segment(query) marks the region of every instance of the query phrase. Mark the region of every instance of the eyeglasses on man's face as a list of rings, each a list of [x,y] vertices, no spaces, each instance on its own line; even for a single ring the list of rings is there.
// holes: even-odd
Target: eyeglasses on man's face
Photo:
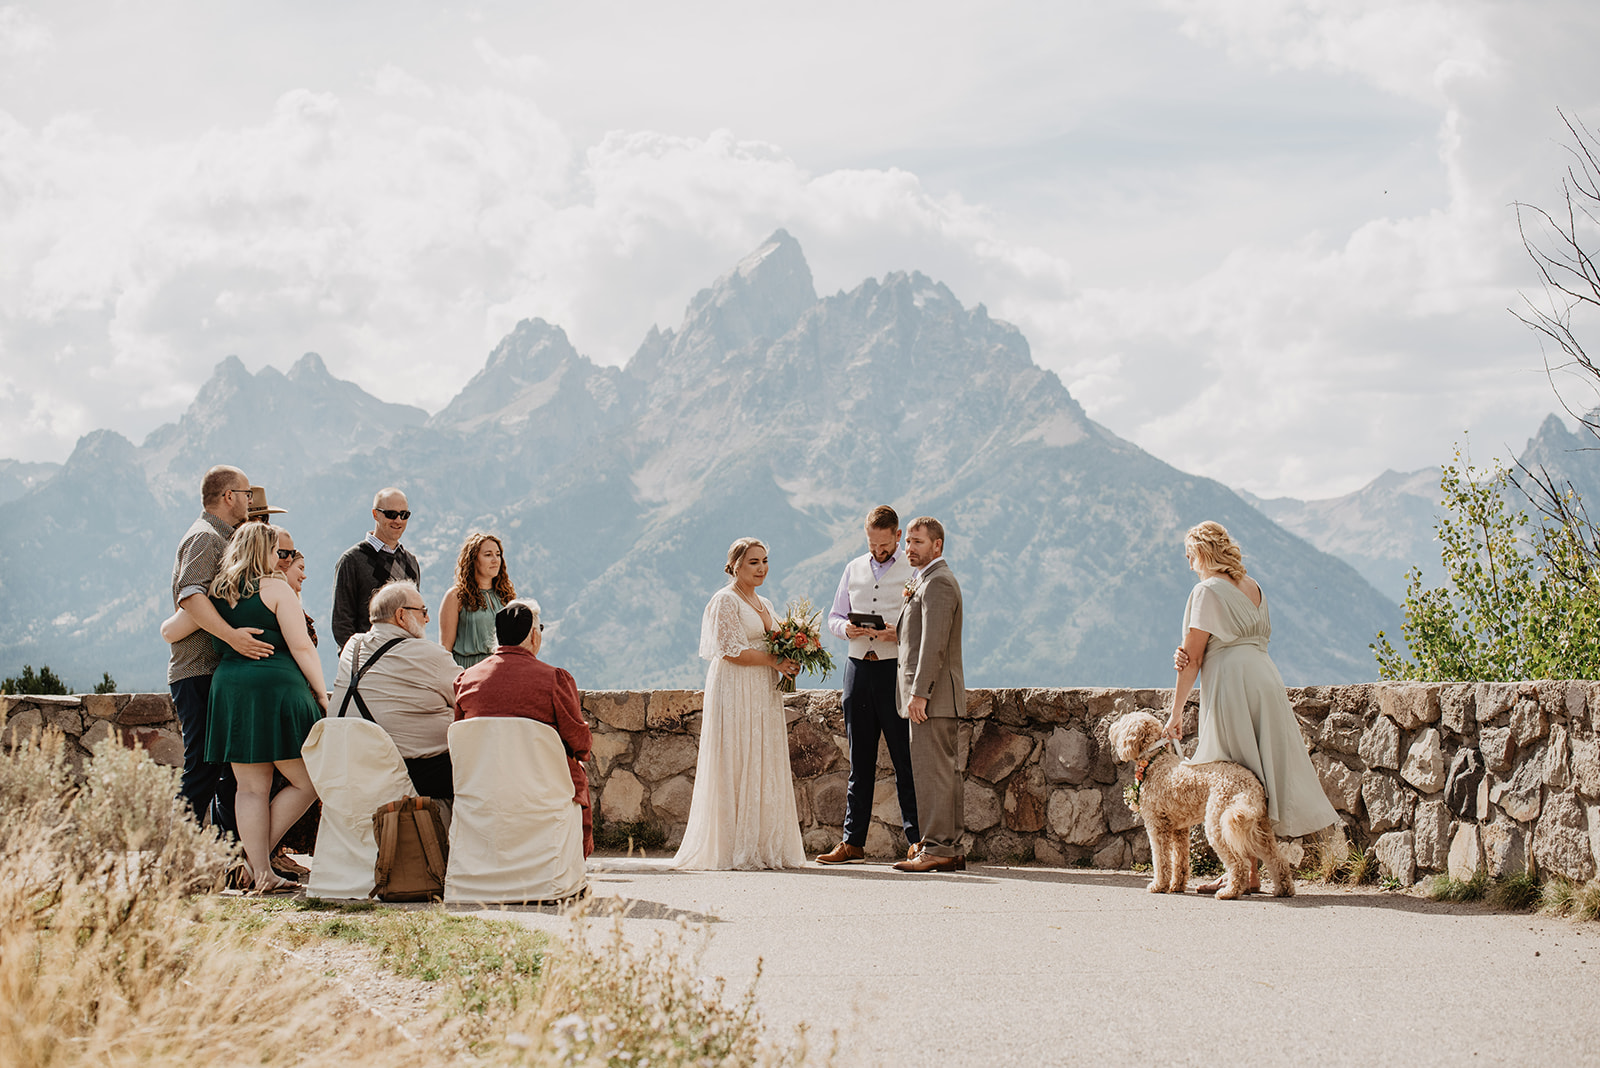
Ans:
[[[278,548],[276,550],[277,558],[281,561],[290,561],[302,558],[303,554],[296,549],[286,549]]]
[[[429,620],[430,616],[428,608],[425,606],[404,606],[400,611],[420,611],[425,622]]]
[[[411,510],[375,509],[378,513],[391,520],[409,520],[412,514]]]

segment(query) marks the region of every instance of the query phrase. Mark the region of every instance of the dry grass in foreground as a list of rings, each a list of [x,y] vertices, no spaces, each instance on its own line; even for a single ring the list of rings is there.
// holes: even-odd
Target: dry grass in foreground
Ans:
[[[811,1062],[803,1032],[787,1047],[767,1041],[750,992],[730,1006],[720,983],[698,980],[688,930],[639,952],[627,946],[618,927],[607,942],[593,945],[578,924],[571,944],[555,943],[508,923],[453,916],[440,910],[338,909],[200,897],[219,887],[235,851],[200,829],[175,801],[177,773],[110,742],[98,748],[85,785],[73,788],[59,735],[47,734],[0,756],[0,1068],[93,1065],[287,1065],[407,1068],[459,1060],[486,1065],[798,1065]],[[377,1015],[345,984],[297,961],[327,961],[312,950],[351,943],[364,946],[377,967],[413,981],[428,999],[426,1010],[401,1021]]]

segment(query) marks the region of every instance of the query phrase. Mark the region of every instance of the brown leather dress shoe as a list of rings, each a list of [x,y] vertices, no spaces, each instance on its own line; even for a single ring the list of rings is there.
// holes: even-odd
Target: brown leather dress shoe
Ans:
[[[918,873],[939,872],[953,872],[966,870],[965,855],[950,857],[940,857],[923,852],[914,858],[898,862],[893,867],[898,871]]]
[[[816,858],[817,862],[823,864],[839,864],[860,861],[865,857],[863,848],[842,841],[834,849],[827,853],[821,854]]]
[[[909,844],[905,859],[910,860],[915,859],[921,850],[921,843],[920,841]]]

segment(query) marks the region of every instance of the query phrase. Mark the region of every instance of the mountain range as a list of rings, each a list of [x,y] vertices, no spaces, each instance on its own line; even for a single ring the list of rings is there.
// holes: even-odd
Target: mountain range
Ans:
[[[1314,500],[1300,500],[1287,497],[1263,499],[1242,491],[1240,495],[1277,523],[1351,565],[1381,592],[1399,604],[1407,594],[1409,570],[1419,567],[1424,587],[1442,586],[1446,579],[1434,533],[1442,501],[1440,466],[1404,473],[1388,470],[1368,485],[1346,496]],[[1550,475],[1557,485],[1570,484],[1585,502],[1596,502],[1592,517],[1600,517],[1600,443],[1586,433],[1573,433],[1558,416],[1549,414],[1517,458],[1528,471]],[[1520,511],[1533,511],[1514,488],[1510,500]]]
[[[425,596],[436,606],[451,581],[457,547],[473,528],[502,534],[513,581],[545,607],[547,655],[589,689],[700,685],[705,671],[696,654],[702,606],[720,583],[727,544],[746,533],[766,539],[774,568],[764,591],[779,607],[801,596],[826,609],[847,559],[865,550],[861,519],[877,503],[943,519],[947,557],[964,589],[966,679],[981,686],[1170,685],[1184,601],[1194,581],[1183,558],[1182,531],[1207,517],[1230,527],[1271,599],[1274,659],[1292,685],[1374,678],[1368,644],[1379,629],[1398,632],[1398,607],[1347,563],[1314,546],[1220,483],[1177,470],[1089,419],[1057,377],[1035,365],[1023,334],[919,273],[895,273],[819,299],[798,242],[782,230],[692,300],[676,329],[652,329],[625,367],[599,366],[576,351],[560,328],[535,318],[518,323],[465,386],[436,412],[386,402],[330,374],[319,356],[307,353],[286,374],[224,358],[183,416],[136,445],[110,430],[87,434],[57,473],[38,472],[11,497],[0,468],[0,671],[46,662],[80,688],[108,669],[125,689],[160,689],[166,660],[155,626],[169,610],[172,549],[198,510],[198,481],[208,465],[231,462],[265,487],[308,559],[307,610],[327,620],[335,558],[369,529],[372,492],[389,483],[405,488],[414,514],[405,542],[423,561]]]

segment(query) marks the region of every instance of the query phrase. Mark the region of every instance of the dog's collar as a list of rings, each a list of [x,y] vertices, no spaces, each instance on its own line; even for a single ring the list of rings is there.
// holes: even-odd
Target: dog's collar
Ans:
[[[1168,737],[1163,738],[1140,753],[1137,759],[1142,762],[1151,759],[1165,746],[1170,745],[1175,755],[1181,755],[1174,740]]]
[[[1182,756],[1175,742],[1169,738],[1165,738],[1145,750],[1136,758],[1134,781],[1124,789],[1124,800],[1131,813],[1139,814],[1142,792],[1142,786],[1148,769],[1155,755],[1166,745],[1170,744],[1175,755]]]

